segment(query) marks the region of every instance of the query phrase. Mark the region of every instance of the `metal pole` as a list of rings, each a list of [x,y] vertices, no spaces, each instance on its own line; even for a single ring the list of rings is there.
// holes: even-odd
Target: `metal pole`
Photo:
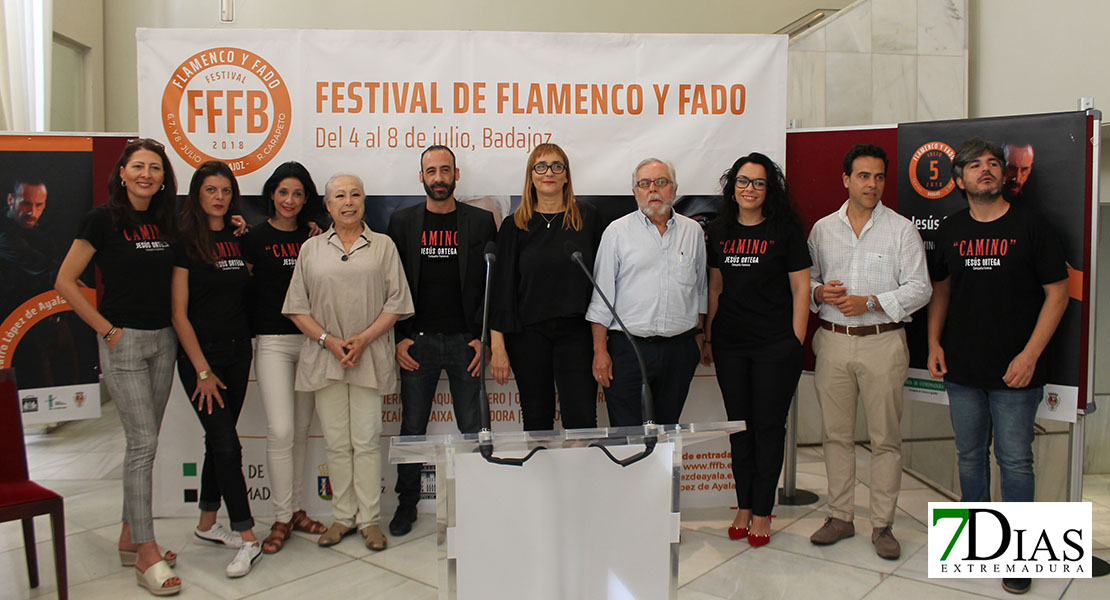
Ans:
[[[798,416],[798,394],[796,388],[791,400],[791,405],[787,422],[784,461],[784,486],[779,491],[779,504],[794,506],[814,504],[818,499],[817,494],[806,490],[797,490],[797,442]]]

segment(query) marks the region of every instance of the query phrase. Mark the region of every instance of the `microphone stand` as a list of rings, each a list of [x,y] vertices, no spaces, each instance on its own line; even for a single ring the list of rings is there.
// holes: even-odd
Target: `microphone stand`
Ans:
[[[492,241],[487,243],[484,256],[486,269],[479,357],[480,372],[479,377],[479,393],[480,429],[478,433],[478,449],[481,456],[490,463],[514,466],[521,466],[537,452],[547,448],[543,446],[537,446],[522,458],[507,458],[494,456],[493,438],[485,375],[486,361],[485,359],[489,333],[488,315],[491,291],[492,268],[496,258],[496,244]]]
[[[605,446],[595,442],[589,447],[596,447],[602,450],[610,460],[622,467],[626,467],[647,457],[652,453],[657,443],[659,434],[663,429],[654,422],[652,394],[646,376],[646,365],[636,341],[630,333],[612,305],[601,289],[584,263],[581,252],[568,243],[566,247],[570,252],[570,257],[582,270],[612,315],[631,345],[639,365],[641,373],[641,407],[644,418],[643,426],[645,430],[644,443],[646,448],[639,453],[622,460],[613,456]]]

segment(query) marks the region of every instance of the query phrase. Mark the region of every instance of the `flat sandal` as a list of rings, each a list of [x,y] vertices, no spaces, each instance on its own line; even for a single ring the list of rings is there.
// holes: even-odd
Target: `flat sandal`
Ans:
[[[278,552],[282,549],[284,542],[290,538],[291,534],[291,523],[276,521],[272,524],[270,533],[262,543],[262,551],[267,554],[273,554]]]
[[[327,529],[322,523],[309,517],[304,509],[293,512],[290,522],[293,530],[313,534],[323,534]]]

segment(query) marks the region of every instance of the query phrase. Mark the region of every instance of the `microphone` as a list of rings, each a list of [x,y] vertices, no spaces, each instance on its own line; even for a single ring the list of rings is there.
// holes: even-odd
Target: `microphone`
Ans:
[[[493,241],[489,241],[486,245],[484,251],[484,260],[488,263],[494,263],[496,260],[497,244]]]
[[[589,268],[585,265],[582,252],[574,242],[568,240],[564,245],[564,250],[570,259],[580,267],[628,340],[633,350],[639,365],[641,373],[641,408],[644,419],[643,425],[646,433],[644,440],[645,451],[622,460],[616,458],[603,446],[599,444],[589,444],[599,448],[614,462],[621,466],[625,467],[646,457],[653,451],[657,441],[657,427],[653,420],[653,401],[651,391],[646,374],[646,366],[638,345],[636,339],[632,336],[612,305],[594,278]]]

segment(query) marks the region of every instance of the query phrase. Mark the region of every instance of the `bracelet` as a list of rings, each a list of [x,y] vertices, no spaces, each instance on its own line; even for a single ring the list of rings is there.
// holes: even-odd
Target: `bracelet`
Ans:
[[[208,370],[197,371],[197,380],[202,381],[207,380],[210,376],[210,371]]]
[[[703,342],[703,344],[710,344],[711,342],[712,341],[708,339],[704,339]]]
[[[318,339],[317,342],[321,347],[325,347],[325,341],[328,336],[328,334],[325,330]]]
[[[115,333],[119,331],[118,328],[113,326],[102,336],[105,341],[110,341],[110,339]]]

